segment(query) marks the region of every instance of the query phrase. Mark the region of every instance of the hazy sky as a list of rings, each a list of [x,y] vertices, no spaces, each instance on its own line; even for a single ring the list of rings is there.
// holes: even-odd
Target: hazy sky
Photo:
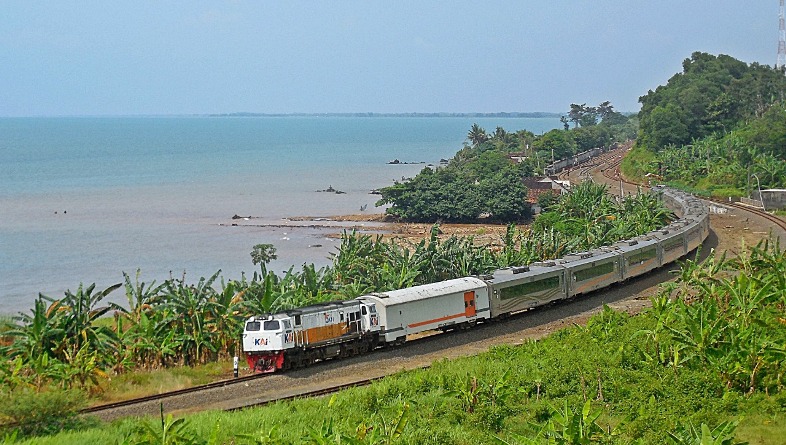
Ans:
[[[311,112],[427,112],[568,111],[570,103],[596,104],[609,99],[619,111],[638,111],[638,97],[668,80],[693,51],[727,54],[744,61],[773,65],[777,58],[778,0],[590,0],[438,1],[424,0],[292,1],[61,1],[1,0],[0,5],[0,116],[172,114],[247,112],[276,113]]]

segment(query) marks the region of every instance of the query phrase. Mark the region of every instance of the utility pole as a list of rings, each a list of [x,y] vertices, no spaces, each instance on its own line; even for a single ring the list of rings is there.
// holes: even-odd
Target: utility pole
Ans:
[[[784,0],[780,0],[779,15],[779,41],[778,48],[777,61],[775,67],[782,69],[786,66],[786,28],[784,8]]]

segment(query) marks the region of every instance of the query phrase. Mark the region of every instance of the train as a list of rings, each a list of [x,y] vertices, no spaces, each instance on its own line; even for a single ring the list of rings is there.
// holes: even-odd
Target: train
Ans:
[[[547,176],[555,175],[565,169],[580,165],[610,150],[617,148],[616,144],[607,148],[602,147],[594,148],[581,152],[569,157],[555,161],[545,167],[544,172]]]
[[[703,201],[679,190],[658,186],[650,191],[659,194],[664,204],[674,212],[676,219],[665,227],[634,238],[585,252],[574,253],[559,259],[497,270],[487,275],[466,277],[401,289],[364,295],[351,300],[328,302],[276,313],[256,315],[247,319],[242,336],[242,345],[249,368],[255,372],[264,373],[303,367],[325,360],[367,353],[378,348],[403,344],[409,337],[426,331],[463,329],[556,302],[577,297],[647,273],[677,260],[700,246],[709,234],[709,212]]]

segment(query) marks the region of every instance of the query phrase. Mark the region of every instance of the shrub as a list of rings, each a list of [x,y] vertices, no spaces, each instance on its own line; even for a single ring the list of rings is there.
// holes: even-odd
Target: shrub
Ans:
[[[23,389],[9,393],[4,403],[0,404],[0,417],[3,421],[6,430],[16,429],[23,435],[38,435],[51,434],[64,429],[73,429],[84,424],[84,420],[77,418],[78,411],[83,406],[84,396],[82,392],[67,390],[51,390],[38,393],[29,389]]]

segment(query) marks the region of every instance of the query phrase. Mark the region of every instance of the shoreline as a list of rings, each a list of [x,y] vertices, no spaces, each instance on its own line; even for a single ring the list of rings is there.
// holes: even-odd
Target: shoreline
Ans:
[[[361,214],[339,215],[324,217],[313,217],[305,216],[285,218],[290,221],[299,221],[303,222],[318,221],[344,222],[361,223],[365,222],[378,224],[377,228],[382,230],[374,230],[375,227],[352,225],[343,227],[359,228],[366,232],[377,232],[384,238],[400,239],[411,242],[415,240],[428,239],[432,228],[435,223],[420,223],[402,222],[391,216],[383,213],[377,214]],[[444,240],[452,236],[465,237],[473,236],[477,245],[495,246],[503,238],[507,230],[508,224],[480,223],[439,223],[440,230],[439,239]],[[324,228],[337,227],[342,227],[325,225]],[[300,227],[295,225],[288,226],[284,227]]]

